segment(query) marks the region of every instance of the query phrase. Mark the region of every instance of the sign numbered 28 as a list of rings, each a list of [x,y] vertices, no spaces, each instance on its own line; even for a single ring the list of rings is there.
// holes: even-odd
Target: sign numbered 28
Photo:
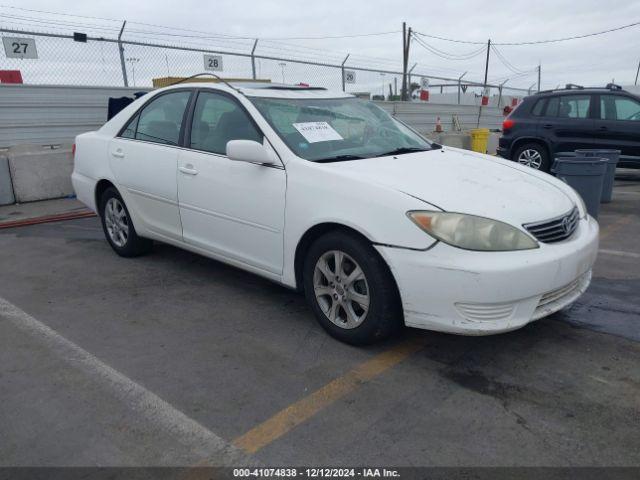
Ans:
[[[204,69],[211,71],[223,71],[223,60],[222,56],[218,55],[212,55],[204,54]]]
[[[38,57],[36,47],[36,43],[34,38],[2,37],[6,58],[31,59],[37,59]]]

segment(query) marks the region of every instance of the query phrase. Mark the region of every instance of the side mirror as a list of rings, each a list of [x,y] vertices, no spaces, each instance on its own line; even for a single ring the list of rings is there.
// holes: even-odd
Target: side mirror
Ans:
[[[269,151],[261,144],[255,141],[249,140],[230,140],[226,146],[226,155],[231,160],[251,163],[272,165],[276,163],[275,160]]]

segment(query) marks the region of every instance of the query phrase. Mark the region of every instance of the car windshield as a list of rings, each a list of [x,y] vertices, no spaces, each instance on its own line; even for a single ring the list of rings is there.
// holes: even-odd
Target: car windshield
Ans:
[[[371,102],[355,98],[321,99],[254,98],[250,99],[291,150],[300,157],[311,161],[324,162],[358,159],[423,151],[432,149],[431,144],[380,108]]]

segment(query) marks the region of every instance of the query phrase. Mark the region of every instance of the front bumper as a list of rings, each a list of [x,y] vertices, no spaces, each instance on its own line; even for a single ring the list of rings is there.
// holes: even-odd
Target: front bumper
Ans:
[[[406,325],[413,327],[469,335],[483,335],[513,330],[561,309],[574,302],[588,287],[598,248],[598,224],[593,218],[582,219],[573,236],[568,240],[552,244],[541,243],[539,249],[513,252],[476,252],[459,249],[440,242],[430,250],[420,251],[384,246],[376,247],[388,263],[397,282],[402,300]]]

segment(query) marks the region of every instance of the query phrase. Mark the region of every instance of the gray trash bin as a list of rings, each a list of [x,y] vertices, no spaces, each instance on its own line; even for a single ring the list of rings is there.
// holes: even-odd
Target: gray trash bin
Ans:
[[[585,203],[588,213],[594,218],[598,217],[600,201],[607,164],[603,159],[590,157],[578,156],[573,158],[567,157],[558,157],[555,162],[552,171],[556,176],[576,190],[580,195]]]
[[[610,149],[580,149],[575,152],[579,156],[606,158],[607,162],[607,169],[602,192],[601,202],[607,203],[611,202],[615,177],[616,168],[621,152],[622,151]]]

